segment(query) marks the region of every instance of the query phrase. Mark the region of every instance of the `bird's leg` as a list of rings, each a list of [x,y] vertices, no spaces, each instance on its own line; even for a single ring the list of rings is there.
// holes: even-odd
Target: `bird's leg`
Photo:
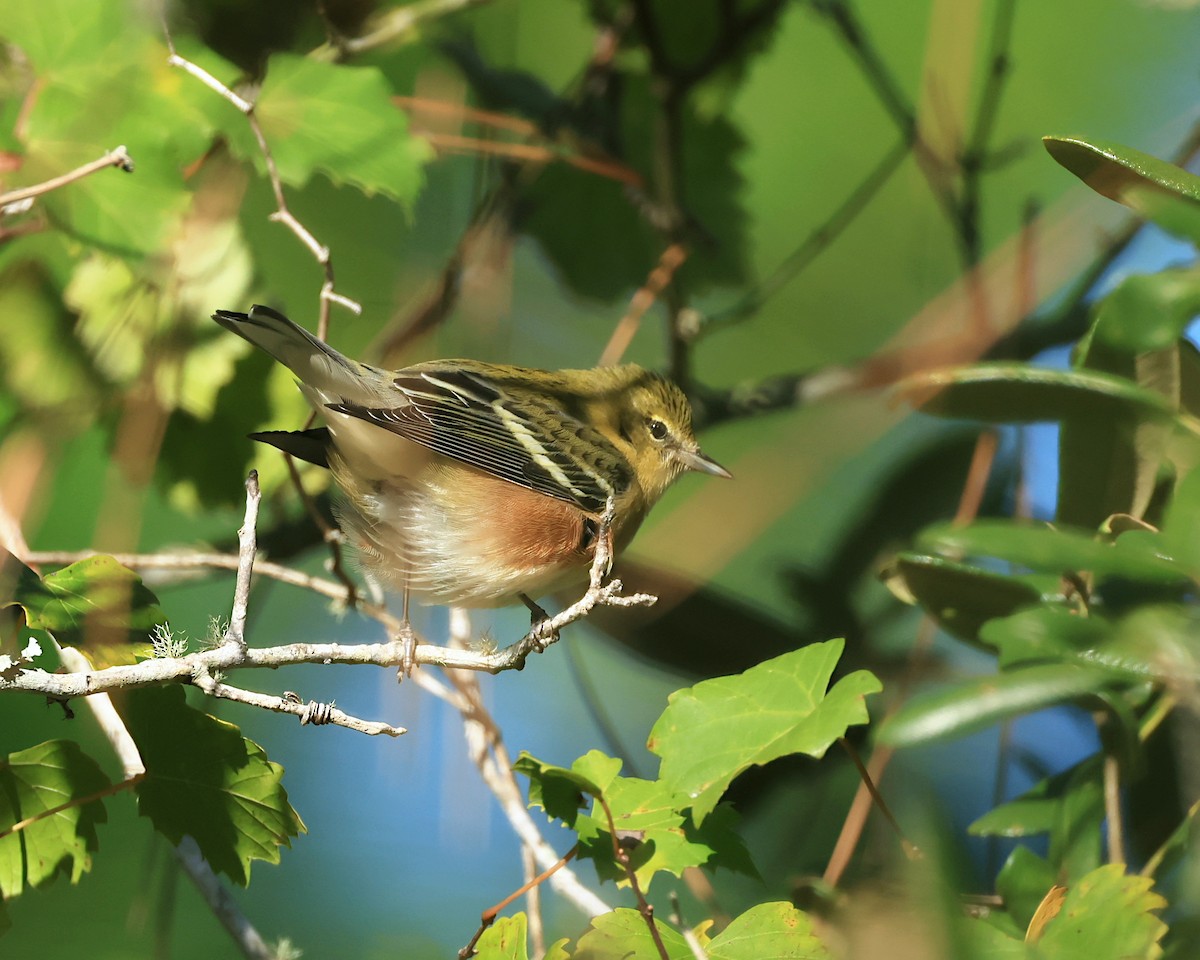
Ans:
[[[406,577],[406,581],[402,596],[402,616],[397,637],[401,642],[401,661],[399,675],[400,680],[410,676],[415,666],[415,653],[418,637],[410,622],[409,612],[410,593]]]
[[[519,597],[531,613],[531,635],[540,653],[551,643],[559,639],[558,630],[544,631],[544,626],[550,619],[550,615],[535,601],[523,592]]]

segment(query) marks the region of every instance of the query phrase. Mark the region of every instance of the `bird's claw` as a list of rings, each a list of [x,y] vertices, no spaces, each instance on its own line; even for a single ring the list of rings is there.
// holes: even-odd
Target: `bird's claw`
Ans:
[[[540,653],[553,643],[559,641],[559,631],[551,626],[551,617],[542,607],[526,595],[522,594],[521,599],[530,611],[531,619],[531,627],[528,635],[535,650]]]
[[[411,675],[416,665],[416,659],[415,654],[418,641],[418,636],[408,620],[404,620],[400,625],[396,639],[401,642],[401,656],[397,680],[402,681]]]

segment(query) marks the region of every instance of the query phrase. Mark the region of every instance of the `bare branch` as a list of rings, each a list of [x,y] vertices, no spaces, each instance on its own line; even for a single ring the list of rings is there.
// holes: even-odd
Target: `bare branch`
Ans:
[[[28,201],[71,183],[84,178],[100,170],[114,166],[128,173],[133,173],[134,164],[124,145],[115,148],[96,160],[87,163],[67,173],[35,185],[18,189],[0,195],[0,215],[21,212],[28,208]]]
[[[290,211],[287,204],[282,182],[274,157],[254,110],[256,104],[238,94],[198,65],[179,55],[175,49],[172,37],[164,18],[163,29],[169,49],[168,65],[180,68],[199,80],[230,103],[244,115],[259,147],[276,203],[276,209],[269,217],[272,221],[284,224],[307,248],[323,269],[325,280],[320,292],[318,307],[318,337],[323,340],[327,338],[330,304],[336,303],[360,315],[363,309],[358,302],[334,292],[335,283],[333,266],[329,248],[321,244],[316,238]]]
[[[249,115],[253,108],[253,103],[240,96],[211,74],[198,65],[177,54],[175,50],[171,36],[167,33],[167,40],[170,51],[168,58],[168,65],[180,68],[195,78],[232,104],[237,109],[244,114]]]
[[[193,679],[193,684],[209,695],[281,713],[289,713],[298,717],[302,725],[312,724],[317,725],[332,724],[341,726],[369,735],[385,734],[396,738],[406,733],[406,729],[378,721],[367,721],[347,714],[332,705],[310,701],[305,705],[296,695],[280,697],[258,693],[229,685],[206,672],[202,672]]]
[[[239,907],[235,899],[220,881],[190,836],[185,836],[182,841],[173,851],[177,861],[190,878],[211,911],[230,935],[248,960],[277,960],[277,952],[269,946]]]
[[[134,570],[151,571],[173,571],[178,575],[162,579],[169,582],[190,578],[197,571],[206,568],[237,571],[241,558],[235,554],[181,551],[169,553],[135,554],[125,553],[104,554],[94,550],[79,551],[26,551],[20,554],[28,564],[62,566],[101,555],[110,556],[120,564]],[[330,580],[305,573],[283,565],[258,558],[255,562],[254,573],[319,594],[335,601],[353,603],[355,607],[368,616],[383,620],[389,616],[383,608],[351,597],[345,586]]]
[[[678,895],[675,891],[671,891],[669,897],[672,909],[672,920],[679,929],[685,941],[695,960],[709,960],[693,929],[685,923],[680,906]]]
[[[447,676],[462,698],[466,709],[461,709],[469,754],[486,785],[495,797],[515,833],[543,870],[548,871],[557,866],[549,878],[550,886],[590,917],[609,912],[612,908],[584,886],[571,869],[562,865],[565,861],[544,838],[529,811],[512,769],[512,763],[498,727],[483,703],[477,675],[448,671]],[[462,608],[451,608],[451,642],[461,645],[467,642],[471,631],[469,618]]]
[[[602,809],[607,820],[615,860],[622,868],[638,903],[638,911],[646,924],[661,960],[671,960],[657,926],[654,916],[654,907],[648,901],[642,889],[628,851],[622,843],[614,819],[611,808],[602,793],[597,793],[595,799]]]
[[[224,635],[224,642],[245,647],[245,626],[247,615],[249,593],[256,549],[256,525],[261,495],[256,471],[251,470],[245,483],[247,498],[243,526],[238,530],[239,548],[239,559],[232,611],[229,625]]]
[[[634,294],[627,311],[617,324],[602,354],[598,365],[606,366],[618,363],[636,334],[644,315],[657,298],[671,281],[675,273],[688,257],[687,247],[680,243],[672,243],[664,250],[656,266],[651,272],[645,284]]]

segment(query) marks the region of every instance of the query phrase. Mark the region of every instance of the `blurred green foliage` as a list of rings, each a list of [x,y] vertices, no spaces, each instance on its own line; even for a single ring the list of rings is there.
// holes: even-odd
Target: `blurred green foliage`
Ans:
[[[639,840],[634,867],[665,919],[680,872],[724,859],[750,876],[716,875],[716,901],[684,892],[684,915],[711,957],[825,956],[831,939],[810,917],[829,910],[829,880],[842,897],[832,953],[875,957],[871,939],[952,957],[992,956],[1191,957],[1196,943],[1195,757],[1200,371],[1186,333],[1199,305],[1194,265],[1123,278],[1093,304],[1097,282],[1134,235],[1117,208],[1073,183],[1050,157],[1101,194],[1186,241],[1199,237],[1197,178],[1164,159],[1194,150],[1196,11],[1130,0],[897,4],[872,0],[525,0],[236,4],[191,0],[166,11],[177,53],[254,104],[253,124],[234,102],[175,64],[159,16],[123,0],[0,1],[0,193],[38,185],[125,146],[134,170],[109,167],[0,210],[0,498],[8,517],[35,549],[168,550],[181,543],[233,547],[247,469],[257,467],[267,496],[259,541],[274,559],[315,569],[324,553],[279,458],[242,439],[252,430],[301,427],[308,412],[288,376],[207,321],[212,310],[270,302],[313,327],[328,309],[330,341],[350,354],[390,365],[454,354],[549,367],[593,365],[639,286],[653,284],[657,301],[636,326],[628,357],[670,371],[693,396],[707,449],[739,477],[726,486],[681,483],[635,543],[626,580],[663,598],[650,616],[605,612],[592,623],[624,646],[608,650],[581,628],[528,671],[490,685],[508,742],[552,761],[521,760],[540,791],[552,780],[609,802]],[[473,914],[520,882],[516,843],[456,779],[463,748],[455,714],[435,715],[389,682],[363,711],[414,713],[400,746],[285,735],[276,718],[237,714],[266,750],[171,689],[142,691],[120,704],[150,769],[136,787],[141,811],[173,842],[190,833],[214,865],[239,882],[304,828],[289,793],[313,830],[246,891],[252,920],[316,955],[442,956],[466,941]],[[31,815],[44,818],[0,839],[7,949],[43,955],[213,957],[234,949],[120,796],[91,801],[119,772],[97,730],[9,692],[0,698],[0,832]],[[1090,755],[1063,756],[1035,741],[998,760],[1023,785],[990,796],[992,770],[953,768],[941,788],[956,814],[922,844],[925,865],[908,865],[886,823],[871,827],[847,873],[829,862],[857,777],[843,757],[814,761],[840,736],[863,745],[864,697],[883,681],[881,742],[913,748],[1068,703],[1099,738]],[[52,638],[110,662],[134,661],[166,617],[179,637],[204,635],[228,607],[227,583],[146,583],[109,558],[37,575],[7,561],[0,577],[0,678],[54,665]],[[550,904],[550,956],[657,956],[642,915],[622,909],[593,922]],[[377,636],[259,585],[252,606],[252,643]],[[988,471],[975,438],[1008,424],[1058,423],[1058,479],[1027,478],[1011,431]],[[544,804],[577,831],[604,880],[623,878],[601,808],[570,815]],[[960,821],[976,836],[1023,841],[989,850],[997,870],[956,875]],[[1029,485],[1055,488],[1056,526],[1003,520]],[[483,956],[526,957],[531,948],[521,914],[483,935]],[[919,749],[902,753],[884,791],[923,808]],[[297,667],[278,682],[363,701],[365,688]],[[987,917],[959,917],[958,893],[997,892]],[[1049,370],[1028,361],[1055,344],[1073,344],[1071,369]],[[924,651],[914,604],[949,636]],[[987,476],[973,510],[960,505],[964,482]],[[897,881],[923,901],[916,931]],[[895,409],[893,383],[929,417]],[[502,612],[490,621],[498,636],[524,628]],[[665,252],[683,249],[683,265],[654,274]],[[302,865],[339,883],[317,894]],[[682,679],[737,673],[675,694]],[[324,476],[303,477],[327,511]],[[700,917],[735,916],[724,930],[706,930]],[[668,955],[694,955],[671,928]]]

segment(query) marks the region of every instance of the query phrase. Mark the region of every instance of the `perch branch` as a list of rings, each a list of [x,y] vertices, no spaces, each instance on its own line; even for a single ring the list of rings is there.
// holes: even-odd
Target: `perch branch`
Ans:
[[[221,646],[180,657],[159,657],[133,664],[91,669],[89,665],[63,673],[24,669],[13,676],[0,676],[0,691],[15,690],[36,693],[60,701],[118,690],[169,683],[189,683],[223,698],[297,716],[304,723],[331,723],[369,734],[399,735],[404,729],[380,722],[361,720],[325,704],[302,704],[298,698],[263,695],[228,685],[216,678],[231,670],[242,668],[273,668],[300,663],[353,664],[398,667],[405,662],[405,644],[401,639],[375,644],[297,643],[255,648],[244,643],[244,627],[250,580],[254,567],[258,488],[254,474],[248,480],[246,518],[239,535],[241,555],[235,560],[238,573],[231,625]],[[588,589],[580,599],[556,615],[535,625],[524,638],[497,652],[472,651],[459,646],[417,645],[415,663],[490,672],[521,668],[530,652],[541,651],[557,640],[559,630],[584,617],[599,605],[627,606],[652,604],[656,598],[646,594],[623,595],[620,580],[605,580],[612,560],[611,529],[613,506],[611,499],[600,526]],[[133,566],[182,567],[199,560],[230,568],[235,558],[220,555],[185,555],[121,556]],[[257,568],[335,599],[346,599],[346,589],[331,582],[293,573],[275,565],[260,564]],[[397,620],[383,608],[363,604],[363,610],[387,628],[392,637],[399,637]],[[24,557],[29,562],[55,562],[94,554],[30,553]]]

